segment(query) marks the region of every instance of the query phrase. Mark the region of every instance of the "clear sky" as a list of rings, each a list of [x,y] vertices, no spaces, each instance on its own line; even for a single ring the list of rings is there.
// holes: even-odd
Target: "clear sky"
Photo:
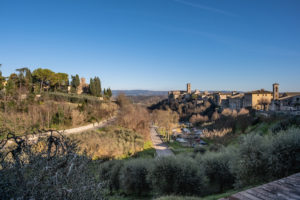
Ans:
[[[281,91],[300,91],[300,0],[34,0],[0,0],[0,61],[4,76],[12,73],[16,68],[27,67],[34,69],[39,67],[51,69],[56,72],[65,72],[69,74],[78,74],[87,78],[100,76],[103,87],[110,87],[114,89],[140,89],[161,90],[184,89],[187,82],[191,82],[192,89],[209,90],[241,90],[246,91],[264,88],[270,90],[272,83],[279,82]]]

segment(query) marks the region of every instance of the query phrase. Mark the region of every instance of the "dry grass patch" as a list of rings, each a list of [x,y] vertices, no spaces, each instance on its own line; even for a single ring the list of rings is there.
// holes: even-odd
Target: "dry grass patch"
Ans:
[[[78,143],[78,151],[82,154],[86,154],[90,157],[94,159],[105,158],[112,158],[119,159],[128,157],[133,155],[137,152],[142,151],[144,146],[144,141],[143,137],[139,134],[129,129],[122,128],[118,127],[107,127],[100,129],[82,133],[77,135],[70,136],[70,138]]]

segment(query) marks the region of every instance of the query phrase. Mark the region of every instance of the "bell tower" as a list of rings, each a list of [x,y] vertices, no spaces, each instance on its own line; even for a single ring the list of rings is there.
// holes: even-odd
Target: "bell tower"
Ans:
[[[187,83],[187,93],[190,94],[191,92],[191,84],[189,83]]]
[[[279,98],[279,84],[278,83],[274,83],[273,86],[273,100],[278,100]]]

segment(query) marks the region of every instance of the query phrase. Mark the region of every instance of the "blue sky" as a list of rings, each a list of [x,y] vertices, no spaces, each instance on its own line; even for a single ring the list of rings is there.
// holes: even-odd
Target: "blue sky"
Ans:
[[[4,75],[12,73],[16,68],[27,67],[34,69],[39,67],[51,69],[56,72],[65,72],[69,74],[78,74],[87,78],[97,76],[101,78],[103,87],[110,87],[114,89],[140,89],[161,90],[184,89],[187,82],[192,82],[192,89],[209,90],[241,90],[245,91],[263,88],[270,90],[272,83],[279,82],[281,91],[300,91],[300,0],[294,0],[35,0],[0,0],[0,61]]]

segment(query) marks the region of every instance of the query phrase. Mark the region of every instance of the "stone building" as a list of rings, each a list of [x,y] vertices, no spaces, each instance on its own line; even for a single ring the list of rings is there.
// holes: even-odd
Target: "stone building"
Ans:
[[[89,85],[86,83],[86,79],[82,77],[80,80],[80,84],[77,89],[76,93],[78,94],[82,94],[83,92],[87,92],[88,90]]]
[[[187,83],[187,93],[190,94],[191,94],[191,84],[189,83]]]
[[[273,86],[273,100],[278,100],[279,98],[279,84],[278,83],[274,83]]]
[[[300,111],[300,94],[296,95],[289,95],[283,96],[277,99],[276,101],[277,103],[274,102],[274,105],[276,105],[275,111]]]
[[[262,90],[258,90],[250,92],[245,93],[244,97],[243,106],[244,107],[252,107],[253,109],[260,110],[268,110],[269,108],[269,106],[273,98],[273,94],[272,92],[261,89]]]
[[[213,101],[218,105],[224,107],[228,107],[228,100],[227,100],[230,95],[231,95],[231,93],[217,92],[216,92],[212,94],[213,98]]]
[[[239,110],[244,107],[244,94],[242,93],[236,93],[232,94],[232,95],[228,97],[228,107],[233,110]]]
[[[168,92],[168,96],[169,100],[172,99],[176,99],[180,97],[189,97],[192,93],[191,88],[191,84],[189,83],[187,83],[187,90],[185,91],[178,91],[180,90],[174,91],[170,91]]]
[[[279,85],[280,84],[277,83],[273,84],[273,93],[274,97],[271,106],[271,110],[274,111],[295,112],[298,114],[300,114],[300,92],[287,92],[280,94],[279,91]]]

